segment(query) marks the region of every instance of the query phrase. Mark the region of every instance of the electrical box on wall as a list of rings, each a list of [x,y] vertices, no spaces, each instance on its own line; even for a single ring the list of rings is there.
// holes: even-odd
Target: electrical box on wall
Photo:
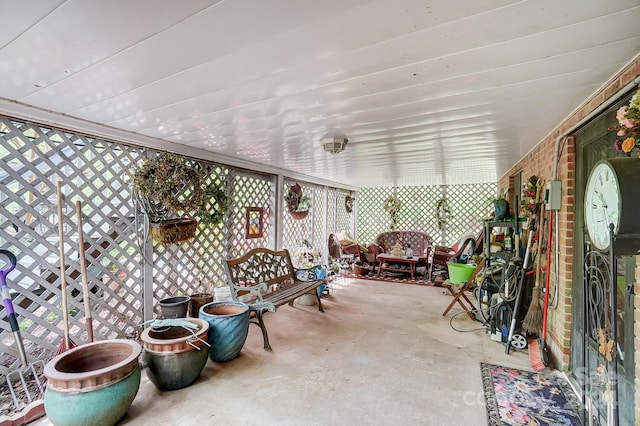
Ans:
[[[560,210],[561,207],[562,189],[561,181],[557,180],[547,182],[545,193],[545,202],[547,210]]]

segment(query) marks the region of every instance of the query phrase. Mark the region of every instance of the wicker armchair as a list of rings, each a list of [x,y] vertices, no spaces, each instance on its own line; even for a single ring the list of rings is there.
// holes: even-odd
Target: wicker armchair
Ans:
[[[330,233],[328,240],[328,253],[330,258],[338,261],[341,263],[351,263],[354,261],[359,260],[366,263],[366,255],[367,249],[354,242],[347,242],[344,240],[341,241],[337,234]]]
[[[455,250],[451,247],[441,246],[438,245],[434,246],[429,264],[429,280],[433,281],[436,273],[443,281],[448,278],[448,273],[447,264],[453,262],[458,263],[465,253],[473,255],[482,253],[483,247],[482,230],[477,237],[466,237],[462,243]]]

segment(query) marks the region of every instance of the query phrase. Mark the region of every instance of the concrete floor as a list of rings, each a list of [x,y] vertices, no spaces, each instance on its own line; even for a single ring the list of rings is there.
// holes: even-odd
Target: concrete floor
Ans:
[[[458,314],[453,321],[454,327],[470,332],[455,332],[450,325],[450,316],[462,311],[455,307],[447,318],[440,315],[451,299],[441,288],[340,278],[333,283],[333,295],[322,300],[326,313],[317,312],[317,306],[286,305],[265,316],[273,352],[263,351],[260,329],[251,324],[248,340],[239,357],[226,363],[208,362],[198,381],[186,389],[160,393],[144,374],[139,392],[121,425],[195,425],[212,424],[235,425],[487,425],[479,362],[486,362],[530,370],[527,351],[504,353],[504,345],[490,340],[478,323]],[[52,424],[44,418],[32,423],[39,426]]]

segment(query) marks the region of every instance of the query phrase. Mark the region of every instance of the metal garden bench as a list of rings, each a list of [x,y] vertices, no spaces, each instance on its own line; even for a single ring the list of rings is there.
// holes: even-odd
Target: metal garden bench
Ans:
[[[327,282],[323,278],[311,281],[304,281],[296,279],[295,271],[289,253],[286,249],[279,251],[275,251],[265,248],[257,248],[251,250],[239,258],[222,260],[233,300],[242,301],[248,304],[253,318],[257,318],[257,323],[254,319],[250,322],[260,326],[263,336],[265,350],[271,350],[263,317],[265,311],[275,312],[276,308],[287,303],[292,306],[295,299],[307,293],[313,293],[317,299],[319,311],[324,312],[320,296],[318,295],[317,288]]]

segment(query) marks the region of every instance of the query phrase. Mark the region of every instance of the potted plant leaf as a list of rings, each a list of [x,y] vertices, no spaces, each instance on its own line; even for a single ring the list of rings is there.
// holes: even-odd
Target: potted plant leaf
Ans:
[[[203,175],[197,163],[184,157],[164,152],[156,156],[147,158],[140,166],[133,170],[131,174],[135,197],[138,204],[149,218],[152,238],[156,241],[165,244],[175,243],[192,238],[195,234],[198,222],[197,218],[187,215],[200,210],[204,200]],[[176,215],[180,213],[186,215],[168,219],[169,215]]]

